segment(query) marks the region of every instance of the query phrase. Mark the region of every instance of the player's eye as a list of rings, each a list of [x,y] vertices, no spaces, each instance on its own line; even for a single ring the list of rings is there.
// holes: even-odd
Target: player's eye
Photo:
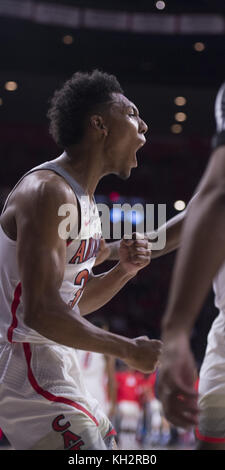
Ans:
[[[129,116],[137,116],[137,114],[135,110],[131,110],[129,113]]]

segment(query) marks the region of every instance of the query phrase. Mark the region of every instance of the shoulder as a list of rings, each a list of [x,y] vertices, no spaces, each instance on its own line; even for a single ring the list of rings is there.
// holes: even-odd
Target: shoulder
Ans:
[[[42,199],[52,199],[56,201],[74,202],[76,200],[75,195],[72,189],[66,181],[60,176],[49,170],[41,170],[27,176],[24,180],[24,187],[23,191],[25,195],[29,196],[31,192],[34,197]]]
[[[63,178],[49,170],[40,170],[26,176],[16,190],[14,197],[18,211],[24,210],[30,208],[34,211],[39,209],[43,212],[53,209],[57,209],[64,204],[77,204],[76,197],[72,189]]]
[[[49,244],[53,239],[59,241],[58,231],[60,222],[65,218],[67,214],[65,210],[61,214],[60,210],[70,205],[70,212],[72,205],[75,215],[72,222],[76,225],[78,221],[77,206],[77,202],[76,197],[71,187],[59,176],[50,171],[41,170],[26,176],[21,185],[15,192],[15,219],[18,233],[31,233],[35,239],[40,239],[46,236]]]

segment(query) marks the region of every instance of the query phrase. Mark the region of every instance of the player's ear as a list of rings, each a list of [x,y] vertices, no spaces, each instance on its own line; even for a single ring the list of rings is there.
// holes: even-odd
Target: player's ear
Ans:
[[[105,124],[102,116],[100,115],[92,115],[90,118],[90,123],[92,128],[96,129],[97,131],[101,132],[102,135],[107,136],[108,134],[108,130]]]

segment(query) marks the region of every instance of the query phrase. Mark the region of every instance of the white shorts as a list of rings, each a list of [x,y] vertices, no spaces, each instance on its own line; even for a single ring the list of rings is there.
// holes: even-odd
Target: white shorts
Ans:
[[[204,360],[200,371],[199,392],[199,405],[200,409],[199,424],[196,430],[196,437],[200,440],[211,443],[225,443],[225,312],[221,311],[217,318],[214,321],[208,336],[208,342]]]
[[[118,403],[118,414],[120,422],[120,429],[121,431],[125,431],[136,432],[138,424],[138,422],[141,416],[141,410],[138,403],[134,401],[124,400],[123,400]]]
[[[0,345],[0,426],[14,448],[20,450],[32,449],[63,450],[103,450],[112,449],[115,432],[109,420],[102,411],[98,403],[89,393],[86,389],[81,377],[75,349],[53,344],[5,343]]]

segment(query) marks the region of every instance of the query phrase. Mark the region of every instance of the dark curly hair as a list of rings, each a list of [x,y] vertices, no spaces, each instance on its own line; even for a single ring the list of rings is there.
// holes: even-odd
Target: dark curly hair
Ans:
[[[64,84],[61,89],[56,90],[50,102],[50,107],[47,115],[50,121],[50,133],[55,141],[60,147],[64,148],[77,143],[82,139],[84,132],[84,125],[87,114],[98,109],[97,107],[110,101],[112,92],[123,93],[123,91],[115,76],[96,70],[90,73],[77,72],[68,80]]]

